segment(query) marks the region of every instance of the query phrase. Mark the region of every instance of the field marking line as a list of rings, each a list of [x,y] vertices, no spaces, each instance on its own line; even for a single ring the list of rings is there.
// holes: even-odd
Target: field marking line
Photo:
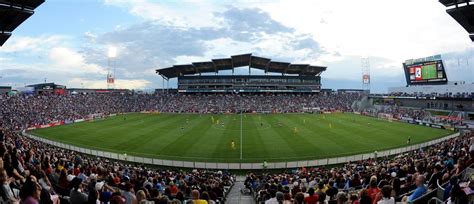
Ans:
[[[276,162],[297,162],[302,160],[291,160],[291,159],[296,158],[311,159],[316,160],[337,158],[343,156],[351,156],[361,154],[369,154],[373,152],[349,151],[351,152],[347,152],[339,154],[333,154],[329,155],[325,154],[321,154],[318,156],[326,156],[328,157],[316,158],[312,155],[297,156],[275,157],[257,157],[245,158],[248,160],[265,159],[270,160],[277,159],[282,161],[275,161]],[[171,158],[177,158],[202,159],[202,157],[183,156],[161,155],[135,152],[131,151],[124,152],[126,153],[131,153],[131,156],[136,156],[140,157],[145,156],[154,156],[148,159],[156,159],[167,160]],[[68,142],[64,142],[64,140],[55,140],[32,134],[29,134],[37,137],[42,138],[55,142],[59,142],[64,144],[81,148],[94,148],[89,150],[101,151],[102,150],[109,150],[109,153],[124,154],[122,153],[118,153],[118,151],[113,149],[97,147],[87,145],[83,145],[71,144]],[[420,144],[442,138],[452,135],[453,134],[449,134],[436,138],[432,138],[432,140],[423,141],[419,143],[409,145],[405,145],[397,146],[393,148],[379,150],[382,151],[391,150]],[[209,159],[223,160],[227,160],[230,158],[224,158],[214,157]],[[290,159],[291,161],[283,161],[285,159]],[[188,161],[191,162],[199,162],[197,161]],[[255,163],[254,161],[249,163]],[[218,161],[214,163],[219,163]],[[167,157],[169,158],[162,158]]]
[[[244,159],[242,158],[243,156],[242,157],[243,153],[243,143],[242,145],[243,141],[243,119],[242,110],[241,113],[241,118],[240,116],[241,121],[239,122],[241,122],[240,127],[241,125],[240,132],[240,160]]]

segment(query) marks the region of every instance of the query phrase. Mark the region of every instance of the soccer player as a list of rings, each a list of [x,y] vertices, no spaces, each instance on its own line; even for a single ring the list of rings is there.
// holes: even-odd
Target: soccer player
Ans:
[[[235,150],[235,143],[233,139],[231,142],[231,149],[234,150]]]
[[[294,134],[297,134],[298,132],[298,128],[296,127],[294,127]]]
[[[409,144],[411,143],[411,137],[409,136],[406,143]]]

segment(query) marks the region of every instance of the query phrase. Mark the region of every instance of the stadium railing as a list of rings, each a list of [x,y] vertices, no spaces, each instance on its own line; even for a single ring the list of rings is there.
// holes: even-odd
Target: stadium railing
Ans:
[[[246,170],[255,169],[253,170],[263,169],[262,163],[226,163],[204,162],[184,161],[166,160],[154,158],[141,157],[91,149],[76,146],[62,143],[35,136],[23,131],[22,134],[35,140],[58,147],[90,155],[128,162],[133,162],[137,163],[164,166],[188,168],[213,169],[242,169]],[[268,163],[267,169],[279,169],[294,168],[314,166],[332,165],[374,158],[375,154],[379,157],[384,157],[403,153],[419,149],[437,144],[455,137],[457,137],[461,134],[458,132],[447,136],[426,142],[399,148],[382,151],[375,153],[367,153],[341,157],[312,160]]]

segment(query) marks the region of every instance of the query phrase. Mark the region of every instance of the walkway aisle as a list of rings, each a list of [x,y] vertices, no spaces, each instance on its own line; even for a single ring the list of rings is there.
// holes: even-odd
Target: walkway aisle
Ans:
[[[240,191],[244,186],[245,176],[237,176],[236,178],[236,182],[227,196],[227,199],[226,204],[254,204],[255,202],[252,196],[248,195],[242,195]]]

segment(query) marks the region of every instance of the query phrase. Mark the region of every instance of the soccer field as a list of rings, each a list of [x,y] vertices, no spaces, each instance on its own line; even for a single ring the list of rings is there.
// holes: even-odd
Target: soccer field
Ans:
[[[34,135],[69,144],[94,149],[138,156],[175,160],[218,162],[246,162],[306,160],[332,157],[378,151],[405,146],[408,138],[411,137],[411,144],[420,143],[450,134],[450,131],[398,122],[391,122],[374,118],[347,113],[329,114],[250,114],[208,115],[186,114],[151,114],[133,113],[90,122],[86,122],[35,130],[30,133]],[[231,141],[235,141],[235,148],[231,146]],[[242,160],[240,157],[242,149]]]

